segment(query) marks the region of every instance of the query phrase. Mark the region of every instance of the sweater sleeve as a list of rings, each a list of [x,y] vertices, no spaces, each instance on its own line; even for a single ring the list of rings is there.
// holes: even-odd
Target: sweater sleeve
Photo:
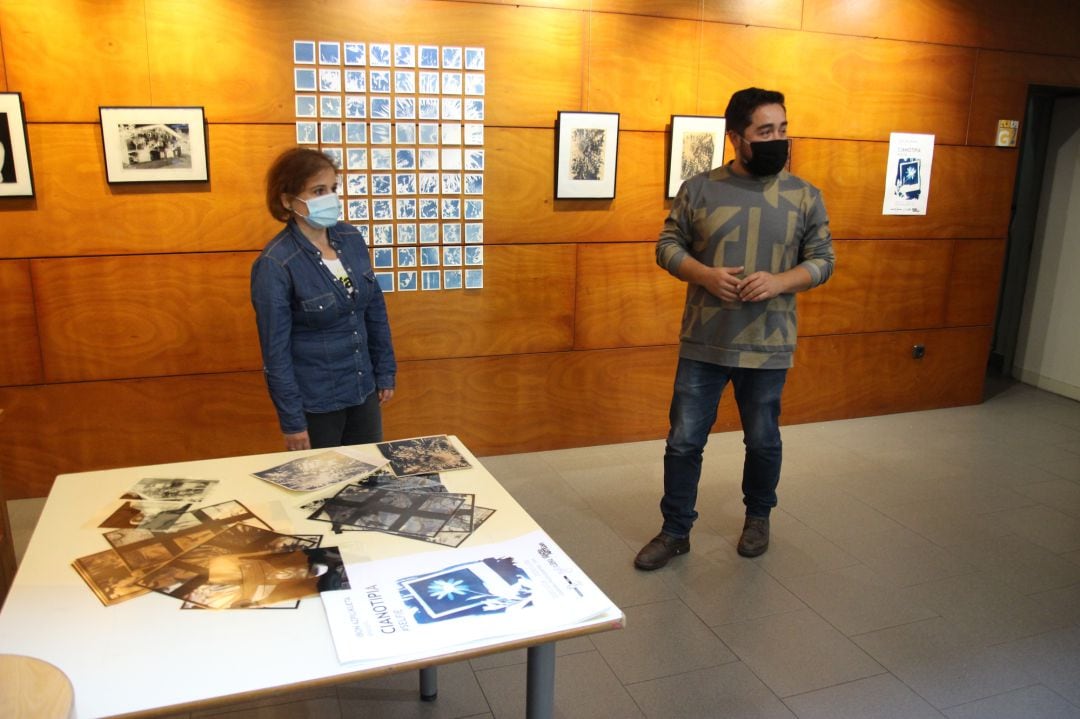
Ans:
[[[811,193],[807,215],[807,226],[800,243],[799,257],[800,265],[809,272],[812,278],[811,287],[815,287],[827,281],[833,273],[835,260],[828,215],[819,191],[815,190]]]

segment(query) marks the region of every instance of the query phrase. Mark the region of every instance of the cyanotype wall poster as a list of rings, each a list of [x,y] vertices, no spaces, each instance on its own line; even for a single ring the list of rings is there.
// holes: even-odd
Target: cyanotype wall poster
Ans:
[[[891,133],[889,153],[885,176],[885,187],[883,209],[883,215],[926,215],[935,135],[923,134]]]

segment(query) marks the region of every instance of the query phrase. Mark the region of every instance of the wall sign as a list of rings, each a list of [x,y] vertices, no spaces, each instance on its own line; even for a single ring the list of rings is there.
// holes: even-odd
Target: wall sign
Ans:
[[[883,208],[883,215],[926,215],[927,207],[935,135],[899,133],[890,133],[889,155],[885,175],[885,188]]]

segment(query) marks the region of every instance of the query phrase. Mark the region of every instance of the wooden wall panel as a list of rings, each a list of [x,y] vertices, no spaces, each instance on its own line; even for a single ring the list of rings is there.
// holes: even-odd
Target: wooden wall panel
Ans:
[[[384,412],[384,434],[390,438],[444,432],[457,434],[475,453],[496,454],[651,438],[666,433],[667,410],[676,361],[675,346],[640,349],[536,354],[407,362],[400,367],[398,391]],[[537,422],[522,418],[546,418]]]
[[[586,109],[595,112],[620,112],[620,130],[660,130],[669,122],[671,114],[697,114],[698,52],[701,24],[697,22],[637,16],[593,13],[590,17],[590,43],[588,91]],[[626,103],[626,97],[636,97],[634,102]]]
[[[57,2],[36,2],[32,0],[5,0],[0,6],[0,27],[4,42],[4,59],[9,87],[23,93],[26,117],[29,122],[92,122],[98,120],[98,106],[151,105],[153,100],[147,72],[147,39],[143,0],[120,0],[103,3],[96,0],[61,0]]]
[[[668,406],[677,357],[675,345],[646,348],[402,362],[397,395],[384,409],[385,437],[394,438],[446,432],[459,435],[479,456],[658,438],[666,435]],[[0,389],[0,405],[8,410],[9,451],[0,454],[0,470],[7,479],[8,498],[45,496],[56,473],[276,451],[282,441],[260,371],[144,380],[76,383]],[[859,416],[869,407],[881,414],[979,402],[990,328],[955,329],[813,337],[802,339],[785,394],[784,424]],[[716,431],[737,429],[737,416],[729,396],[723,403]],[[927,357],[919,362],[909,358],[914,343],[926,345]],[[78,412],[57,412],[58,407],[76,407]],[[545,421],[521,421],[525,418],[549,418]]]
[[[0,407],[5,407],[5,448],[0,453],[0,469],[8,499],[46,496],[56,475],[71,472],[280,451],[284,446],[261,371],[244,373],[125,381],[55,384],[31,387],[0,387]]]
[[[1001,119],[1024,120],[1029,85],[1044,85],[1080,88],[1080,59],[1045,55],[981,51],[978,56],[974,86],[972,91],[969,144],[993,145],[996,137],[997,122]],[[1077,46],[1076,35],[1078,25],[1074,24],[1069,30],[1073,36],[1073,44]],[[1021,134],[1026,129],[1021,125]]]
[[[0,261],[0,348],[0,386],[30,384],[40,382],[42,378],[41,361],[34,305],[35,300],[31,283],[29,262],[23,261]]]
[[[813,337],[801,338],[784,397],[783,423],[797,423],[920,410],[977,403],[981,401],[983,385],[992,332],[991,327],[976,327]],[[925,345],[925,357],[920,360],[912,359],[912,347],[917,344]]]
[[[194,372],[226,372],[261,368],[249,286],[250,267],[256,253],[203,253],[197,254],[34,260],[32,267],[46,381],[61,382],[187,374]]]
[[[994,324],[1007,242],[1004,238],[984,240],[955,240],[948,286],[949,290],[945,321],[946,326],[983,325],[989,326]]]
[[[891,131],[934,133],[939,144],[964,143],[976,51],[963,48],[710,23],[703,24],[702,48],[720,48],[715,59],[702,52],[698,114],[722,115],[732,92],[751,85],[785,92],[791,135],[798,137],[825,137],[841,139],[887,140]],[[664,125],[656,123],[649,129],[660,129]]]
[[[666,163],[665,138],[661,133],[619,132],[616,198],[612,200],[555,200],[552,176],[555,154],[555,136],[553,131],[525,129],[487,129],[486,134],[486,185],[491,188],[485,204],[485,241],[491,244],[637,241],[654,240],[669,210],[664,181]]]
[[[1071,0],[1035,0],[1025,3],[1017,3],[1010,0],[910,0],[900,3],[883,0],[803,0],[803,30],[946,44],[1080,56],[1076,33],[1080,25],[1080,6]]]
[[[390,293],[386,296],[397,360],[561,351],[571,348],[575,297],[575,256],[578,249],[573,245],[554,245],[538,246],[518,245],[485,247],[484,291],[466,291]]]
[[[577,293],[574,339],[574,349],[593,349],[674,344],[678,342],[686,284],[672,276],[655,263],[655,242],[643,243],[581,245],[578,254]]]
[[[938,327],[944,323],[952,242],[927,240],[853,241],[834,241],[837,262],[835,274],[826,284],[798,296],[799,336]]]
[[[782,28],[799,29],[802,23],[802,10],[803,0],[703,0],[703,18],[707,21]]]
[[[304,2],[278,3],[269,11],[262,0],[235,0],[228,2],[179,3],[172,0],[147,0],[151,84],[158,104],[203,104],[210,122],[293,122],[292,41],[299,39],[409,43],[428,43],[485,47],[487,59],[486,73],[487,124],[548,127],[554,123],[554,109],[575,109],[581,106],[581,73],[584,24],[581,12],[423,0],[319,4]],[[206,72],[207,58],[212,58],[213,72]]]
[[[832,236],[847,239],[900,238],[985,238],[1006,236],[1010,217],[1017,152],[1008,148],[984,148],[935,145],[927,214],[922,216],[886,216],[881,214],[884,196],[888,143],[845,142],[828,140],[795,139],[792,151],[792,171],[820,188],[830,216]]]
[[[969,325],[991,325],[1004,240],[943,241],[929,240],[866,241],[834,240],[838,271],[825,285],[799,295],[799,337]],[[623,348],[677,343],[686,286],[656,266],[652,242],[610,245],[584,245],[580,247],[574,349]]]
[[[4,258],[260,249],[282,226],[265,210],[264,175],[274,157],[289,146],[295,136],[290,127],[262,125],[210,125],[209,134],[210,183],[109,185],[105,182],[101,134],[98,126],[85,124],[33,124],[29,126],[36,191],[34,202],[0,214],[0,234],[5,238]]]

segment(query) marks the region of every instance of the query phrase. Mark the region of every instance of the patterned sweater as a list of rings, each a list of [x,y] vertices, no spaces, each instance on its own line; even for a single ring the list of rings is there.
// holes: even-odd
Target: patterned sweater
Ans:
[[[708,266],[744,267],[743,277],[759,270],[777,274],[801,265],[810,273],[812,288],[826,281],[832,274],[835,261],[827,214],[818,188],[784,171],[775,176],[760,179],[740,176],[726,165],[690,178],[680,188],[656,245],[656,263],[677,277],[678,268],[687,254]],[[680,339],[680,357],[733,367],[769,369],[791,368],[797,333],[795,293],[784,294],[763,302],[724,302],[696,284],[688,283]]]

